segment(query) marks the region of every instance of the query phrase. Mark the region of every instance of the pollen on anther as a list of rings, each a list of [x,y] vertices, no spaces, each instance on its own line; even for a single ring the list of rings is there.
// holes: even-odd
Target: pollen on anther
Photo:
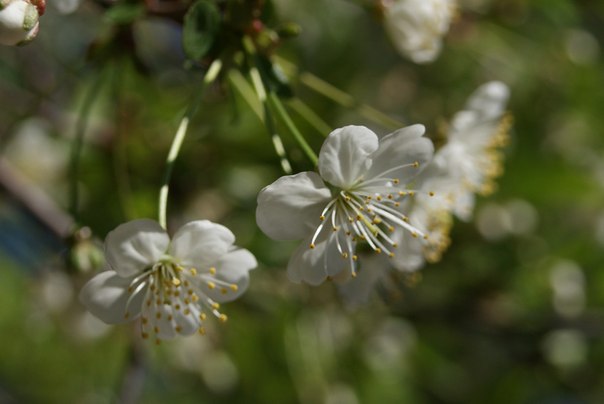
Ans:
[[[232,284],[231,283],[230,288],[233,291],[237,291],[238,289],[238,285],[234,284]]]
[[[436,194],[435,193],[431,191],[431,192],[428,193],[430,197],[432,197]]]
[[[215,302],[211,304],[211,307],[214,309],[219,309],[220,305],[219,303]]]
[[[215,267],[211,267],[209,270],[209,272],[211,275],[215,275],[216,273],[216,269]]]
[[[414,168],[418,168],[420,165],[421,164],[417,161],[415,161],[412,165]]]
[[[141,336],[144,339],[148,339],[149,335],[148,333],[144,332],[143,333],[142,331]]]
[[[412,232],[411,234],[413,238],[417,238],[418,236],[419,235],[415,232]]]
[[[391,252],[387,255],[391,258],[394,258],[395,254],[392,252]]]
[[[228,290],[226,289],[228,288],[223,287],[220,289],[221,293],[222,294],[226,294]]]
[[[219,321],[223,322],[223,323],[227,321],[228,319],[228,317],[224,314],[220,314],[219,319]]]
[[[201,327],[198,329],[198,333],[201,335],[206,335],[206,331],[205,328]]]
[[[206,314],[204,313],[200,313],[199,315],[199,319],[200,321],[204,321],[206,318]]]
[[[174,307],[175,310],[180,310],[181,308],[180,304],[176,304]]]
[[[208,281],[207,284],[208,288],[212,290],[215,289],[216,286],[214,282]]]
[[[179,333],[182,331],[182,327],[180,326],[176,326],[175,329],[176,332]]]
[[[312,242],[309,246],[310,249],[314,249],[315,248],[315,244],[313,243]]]
[[[379,254],[383,252],[382,251],[381,248],[377,248],[376,247],[375,252]]]
[[[358,256],[357,255],[353,255],[352,257],[353,261],[357,261],[358,260]]]
[[[191,268],[190,271],[191,275],[196,276],[197,274],[197,270],[195,268]]]
[[[323,215],[321,215],[320,218],[321,221],[324,221],[325,220],[325,216]]]
[[[192,302],[195,303],[198,301],[199,301],[199,297],[195,294],[194,293],[191,297]]]
[[[141,320],[143,325],[149,324],[148,323],[148,318],[146,317],[142,317],[142,319]]]
[[[395,184],[395,185],[400,183],[400,180],[398,179],[393,179],[393,184]]]
[[[173,316],[172,315],[168,315],[167,320],[168,321],[172,321],[173,320]]]
[[[159,319],[157,320],[161,319],[161,312],[157,312],[156,315],[156,319]]]

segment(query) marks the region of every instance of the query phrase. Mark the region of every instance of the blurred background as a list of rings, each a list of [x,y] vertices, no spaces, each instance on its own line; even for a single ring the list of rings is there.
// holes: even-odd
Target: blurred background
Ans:
[[[426,266],[418,277],[394,277],[388,288],[379,288],[367,306],[347,310],[330,282],[317,288],[289,283],[284,268],[295,243],[272,242],[255,227],[254,213],[258,191],[281,175],[278,160],[262,122],[226,77],[206,94],[174,170],[168,216],[172,231],[187,221],[204,218],[219,222],[234,230],[238,244],[252,250],[261,261],[243,298],[225,307],[230,322],[213,326],[206,335],[167,341],[158,346],[139,341],[135,325],[106,326],[88,314],[76,299],[80,286],[98,270],[105,233],[128,219],[154,217],[168,146],[201,72],[184,68],[179,25],[167,18],[139,17],[120,41],[109,35],[118,17],[105,14],[106,3],[72,0],[50,1],[37,40],[22,48],[1,47],[0,51],[0,403],[109,403],[138,394],[142,403],[401,403],[604,403],[604,47],[604,3],[596,0],[463,0],[437,62],[419,66],[401,58],[390,44],[378,19],[353,0],[274,1],[277,20],[297,22],[303,31],[279,47],[277,54],[403,123],[423,123],[433,138],[479,84],[496,79],[509,84],[514,122],[498,192],[479,200],[473,221],[454,223],[451,247],[439,263]],[[293,79],[293,94],[313,108],[331,128],[360,123],[381,134],[389,130],[363,118],[354,108],[343,108]],[[85,137],[77,182],[69,180],[72,142],[83,128]],[[295,172],[311,168],[292,138],[283,136]],[[318,151],[324,135],[291,112],[311,145]],[[70,211],[70,188],[79,194],[77,219]],[[103,49],[113,48],[112,59],[103,59]],[[75,220],[82,227],[75,235],[69,231]]]

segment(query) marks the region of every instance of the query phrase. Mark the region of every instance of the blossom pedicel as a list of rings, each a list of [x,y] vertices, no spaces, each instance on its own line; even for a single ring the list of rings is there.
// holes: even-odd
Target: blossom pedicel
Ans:
[[[257,223],[264,233],[276,240],[306,239],[295,252],[288,263],[288,276],[294,282],[304,281],[314,285],[320,284],[329,276],[335,276],[346,271],[354,276],[356,272],[357,244],[365,245],[375,252],[387,255],[393,259],[405,259],[396,255],[398,244],[392,237],[397,227],[418,238],[429,237],[403,211],[402,203],[416,194],[408,185],[433,155],[433,146],[431,141],[423,137],[425,129],[422,125],[414,125],[396,131],[380,139],[370,130],[361,126],[349,126],[334,130],[326,139],[320,151],[318,165],[319,173],[307,172],[282,177],[262,190],[258,196]]]
[[[246,290],[249,282],[249,271],[257,266],[256,258],[248,251],[233,245],[235,238],[226,227],[205,220],[190,222],[179,229],[171,239],[157,222],[145,219],[129,222],[121,225],[107,235],[105,242],[105,251],[107,271],[101,272],[89,281],[81,290],[80,299],[95,316],[110,324],[121,323],[141,317],[141,334],[146,339],[152,331],[158,339],[170,339],[179,334],[188,335],[198,332],[205,333],[203,325],[207,313],[212,314],[222,321],[226,321],[227,317],[219,311],[220,303],[234,300]]]

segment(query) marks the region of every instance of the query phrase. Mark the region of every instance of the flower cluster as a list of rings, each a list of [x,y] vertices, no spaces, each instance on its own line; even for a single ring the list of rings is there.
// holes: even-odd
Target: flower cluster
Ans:
[[[39,17],[44,13],[45,7],[45,0],[32,1],[24,0],[0,0],[0,44],[12,46],[25,44],[35,38],[39,29]]]
[[[442,48],[442,37],[447,33],[455,8],[455,2],[451,0],[382,0],[384,19],[384,26],[394,45],[401,55],[409,58],[416,63],[429,63],[436,59]]]
[[[143,338],[148,338],[153,332],[157,339],[169,339],[179,335],[190,335],[196,332],[205,333],[204,322],[208,313],[225,322],[227,317],[219,311],[220,303],[234,300],[246,290],[249,282],[249,271],[256,267],[256,260],[250,252],[233,245],[235,238],[226,227],[204,220],[191,222],[180,228],[171,239],[157,222],[144,219],[122,224],[108,234],[105,242],[106,270],[93,277],[81,290],[80,299],[91,313],[107,323],[114,324],[141,318],[141,333]]]
[[[465,109],[455,114],[448,129],[446,143],[436,151],[433,159],[415,180],[417,195],[411,200],[407,215],[420,231],[431,236],[427,240],[410,237],[408,233],[396,231],[392,238],[398,242],[402,259],[392,263],[378,257],[367,260],[356,279],[350,279],[338,285],[341,295],[351,305],[357,305],[365,302],[376,284],[385,280],[391,267],[404,272],[415,271],[423,267],[425,263],[438,261],[450,243],[449,232],[454,216],[465,221],[470,220],[474,206],[476,194],[484,194],[494,190],[494,179],[502,173],[502,147],[507,143],[510,118],[504,112],[509,94],[507,86],[500,82],[489,82],[478,88],[467,101]]]

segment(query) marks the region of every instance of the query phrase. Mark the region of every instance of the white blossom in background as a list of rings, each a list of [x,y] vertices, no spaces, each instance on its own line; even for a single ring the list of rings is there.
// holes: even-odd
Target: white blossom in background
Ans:
[[[455,0],[382,0],[385,29],[395,47],[401,55],[409,58],[416,63],[428,63],[434,61],[438,56],[442,47],[442,37],[448,32],[450,23],[455,11]]]
[[[37,35],[39,28],[39,17],[44,13],[44,1],[33,4],[29,1],[23,0],[0,0],[0,44],[11,46],[24,44],[32,40]]]
[[[203,323],[208,312],[222,321],[226,321],[226,316],[219,311],[220,303],[231,301],[239,297],[247,288],[249,281],[249,273],[257,264],[255,257],[247,250],[234,246],[235,236],[224,226],[205,220],[190,222],[179,229],[171,239],[158,223],[153,220],[143,219],[122,224],[108,234],[105,243],[106,271],[99,273],[84,286],[80,293],[80,299],[92,314],[109,324],[121,323],[141,317],[141,332],[144,339],[154,333],[157,339],[169,339],[179,335],[189,335],[197,332],[205,334]]]
[[[320,151],[318,165],[318,172],[305,172],[282,177],[262,190],[258,197],[257,222],[263,233],[276,240],[305,240],[291,256],[287,269],[289,278],[294,282],[303,281],[312,285],[320,285],[328,276],[333,277],[342,273],[356,274],[357,245],[361,244],[376,252],[387,256],[394,260],[398,258],[396,252],[399,245],[392,237],[397,228],[419,238],[429,237],[404,212],[405,201],[415,194],[408,185],[433,155],[433,146],[431,141],[423,137],[425,129],[422,125],[413,125],[396,131],[380,139],[370,130],[361,126],[349,126],[334,130],[326,139]]]
[[[509,88],[503,82],[493,81],[480,86],[469,98],[464,109],[454,115],[447,133],[447,143],[437,151],[431,164],[437,170],[445,174],[449,185],[448,199],[451,204],[451,212],[461,219],[466,221],[470,219],[474,208],[476,194],[488,195],[496,189],[494,179],[501,175],[503,171],[503,158],[502,147],[508,143],[508,132],[512,118],[504,113],[509,95]]]

